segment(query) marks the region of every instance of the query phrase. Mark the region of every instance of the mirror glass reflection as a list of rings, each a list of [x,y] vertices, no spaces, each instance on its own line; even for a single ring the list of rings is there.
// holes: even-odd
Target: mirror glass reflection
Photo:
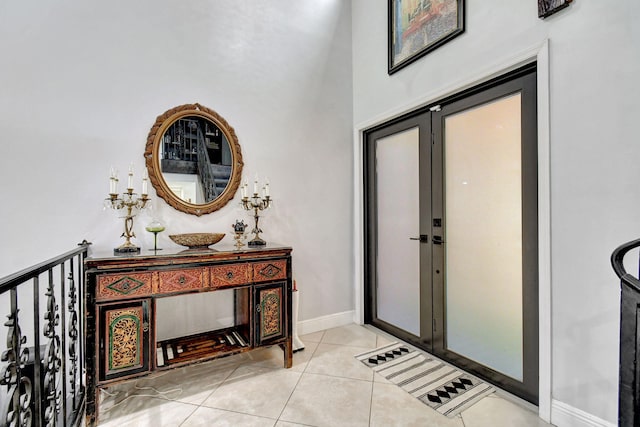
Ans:
[[[229,142],[224,133],[215,123],[204,117],[195,115],[181,117],[170,125],[160,139],[161,143],[158,152],[160,159],[161,173],[167,185],[176,197],[188,203],[197,204],[205,204],[213,201],[227,188],[232,172],[232,154]]]

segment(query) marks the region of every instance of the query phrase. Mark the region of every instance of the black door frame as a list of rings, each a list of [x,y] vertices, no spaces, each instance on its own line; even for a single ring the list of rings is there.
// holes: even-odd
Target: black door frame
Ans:
[[[434,202],[434,217],[441,218],[446,241],[446,230],[444,206],[444,175],[443,146],[445,138],[444,121],[447,116],[471,109],[517,93],[521,95],[521,121],[522,235],[523,248],[522,256],[523,266],[522,296],[523,320],[523,381],[516,380],[471,360],[448,349],[445,336],[446,316],[444,304],[433,304],[434,324],[433,353],[438,356],[537,405],[539,388],[538,373],[539,369],[538,302],[538,208],[537,115],[536,72],[529,72],[476,93],[442,106],[432,117],[434,140],[433,150],[434,192],[435,198],[440,198],[441,203]],[[444,301],[445,292],[444,244],[434,246],[434,258],[433,297],[434,301]]]
[[[366,132],[364,150],[366,168],[364,179],[365,216],[364,220],[365,234],[365,253],[366,265],[364,275],[365,283],[377,283],[377,213],[376,144],[377,140],[415,128],[419,128],[419,153],[420,170],[419,174],[420,188],[431,188],[431,121],[429,110],[408,115]],[[431,334],[424,333],[430,330],[433,317],[430,292],[425,293],[424,289],[431,289],[430,276],[421,273],[420,318],[420,324],[421,336],[416,336],[377,317],[377,303],[376,292],[369,286],[365,286],[364,291],[365,308],[364,313],[365,323],[371,324],[421,348],[431,350],[433,344]],[[431,199],[420,194],[420,230],[416,232],[424,236],[431,236]],[[420,257],[421,269],[425,266],[431,269],[431,247],[423,242],[415,242],[420,248]],[[405,236],[409,238],[415,236]]]
[[[376,241],[377,205],[375,170],[375,140],[416,126],[416,119],[421,117],[420,146],[420,155],[424,157],[423,148],[428,147],[431,151],[431,145],[438,138],[442,138],[440,122],[443,116],[451,112],[453,107],[471,99],[483,99],[483,93],[495,94],[507,87],[520,84],[522,78],[527,81],[521,88],[530,102],[523,102],[521,114],[532,114],[536,119],[528,123],[523,123],[523,160],[522,169],[523,179],[536,185],[532,197],[523,202],[523,213],[533,213],[537,217],[537,135],[536,64],[535,62],[469,89],[443,99],[367,130],[363,134],[364,174],[363,178],[364,214],[364,321],[399,338],[448,361],[533,403],[538,404],[538,361],[539,357],[538,314],[538,234],[537,219],[534,226],[523,230],[523,237],[529,236],[528,241],[536,244],[526,246],[527,253],[535,257],[535,264],[523,265],[523,275],[536,282],[524,285],[523,300],[523,340],[529,343],[523,352],[525,382],[510,379],[504,375],[469,360],[446,349],[443,332],[444,318],[443,305],[432,304],[432,300],[443,301],[443,288],[434,284],[432,276],[426,279],[421,276],[421,289],[429,288],[432,295],[421,295],[421,306],[425,313],[421,317],[421,336],[418,337],[377,318],[375,310],[377,306],[376,294],[373,286],[376,282]],[[431,212],[431,200],[425,201],[421,194],[421,215],[420,234],[429,235],[429,245],[421,245],[421,262],[433,272],[433,257],[431,239],[433,234],[432,217],[443,218]],[[424,180],[421,166],[420,187],[431,183],[431,178]],[[423,134],[433,139],[428,143],[423,143]],[[432,163],[428,169],[431,176]],[[523,217],[523,228],[527,222]]]

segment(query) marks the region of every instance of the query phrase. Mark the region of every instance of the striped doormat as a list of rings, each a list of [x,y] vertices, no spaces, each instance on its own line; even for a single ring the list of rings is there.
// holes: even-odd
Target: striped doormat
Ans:
[[[397,385],[433,409],[446,416],[453,417],[479,400],[495,391],[493,387],[464,372],[458,370],[440,361],[429,358],[407,345],[395,342],[388,345],[355,356],[355,357],[391,382]]]

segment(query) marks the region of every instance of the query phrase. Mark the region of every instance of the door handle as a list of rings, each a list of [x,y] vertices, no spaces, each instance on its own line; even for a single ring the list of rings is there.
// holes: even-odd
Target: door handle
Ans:
[[[442,237],[440,236],[434,235],[432,239],[432,243],[434,244],[441,245],[441,244],[445,243],[442,239]]]
[[[421,242],[422,243],[427,243],[428,241],[428,235],[422,235],[422,234],[418,237],[411,237],[408,239],[412,240],[416,240]]]

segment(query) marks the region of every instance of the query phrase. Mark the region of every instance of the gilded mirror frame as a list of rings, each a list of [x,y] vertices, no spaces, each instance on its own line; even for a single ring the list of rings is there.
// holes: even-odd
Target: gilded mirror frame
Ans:
[[[242,155],[238,139],[233,128],[227,122],[224,118],[214,111],[197,103],[193,104],[186,104],[175,107],[158,116],[148,135],[144,155],[149,178],[158,196],[166,201],[169,205],[182,212],[199,216],[213,212],[225,206],[234,196],[239,186],[241,180],[243,165]],[[232,158],[231,176],[223,192],[210,202],[203,204],[190,203],[179,198],[169,187],[162,174],[160,158],[160,149],[162,140],[168,128],[179,119],[194,116],[203,118],[213,123],[221,130],[229,144]]]

